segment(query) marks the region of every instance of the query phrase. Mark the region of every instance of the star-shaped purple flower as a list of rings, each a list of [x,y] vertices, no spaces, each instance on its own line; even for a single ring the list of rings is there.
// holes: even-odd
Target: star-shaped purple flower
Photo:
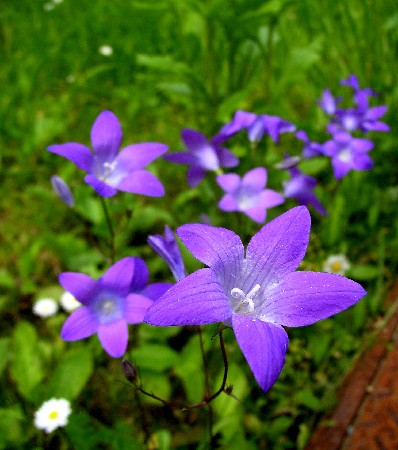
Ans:
[[[334,175],[336,179],[341,179],[351,170],[356,170],[360,171],[372,169],[373,165],[373,161],[367,153],[373,148],[374,144],[372,141],[360,138],[354,138],[349,133],[343,132],[337,132],[333,137],[333,139],[328,141],[323,144],[324,154],[327,156],[331,156]]]
[[[149,236],[148,241],[149,245],[163,258],[169,267],[173,275],[177,281],[185,277],[185,269],[183,259],[174,235],[171,229],[166,225],[164,229],[164,236],[158,234]]]
[[[266,209],[282,204],[284,200],[283,196],[274,190],[269,189],[265,189],[267,178],[267,172],[265,168],[260,167],[251,170],[245,174],[242,178],[236,174],[231,174],[219,175],[216,180],[219,185],[226,193],[222,198],[218,204],[219,208],[225,211],[239,211],[245,214],[255,221],[260,223],[265,221],[266,217]]]
[[[119,151],[123,135],[120,124],[116,116],[110,111],[102,111],[91,128],[91,140],[93,152],[85,145],[73,142],[63,144],[51,145],[47,150],[70,160],[79,168],[87,172],[84,180],[94,188],[97,193],[103,197],[109,197],[115,195],[117,190],[156,197],[164,195],[164,188],[160,181],[151,173],[143,168],[148,164],[167,151],[168,147],[164,144],[152,142],[134,144],[126,147]]]
[[[183,129],[181,133],[182,139],[188,151],[184,152],[168,153],[164,158],[170,161],[181,164],[186,164],[190,166],[188,170],[187,177],[189,186],[194,187],[200,183],[204,177],[207,171],[219,171],[221,167],[229,168],[237,166],[240,161],[226,148],[222,147],[222,141],[219,137],[209,140],[200,132],[190,129]]]
[[[282,326],[294,327],[308,325],[337,313],[351,306],[361,299],[366,293],[360,284],[336,274],[301,271],[295,272],[304,256],[309,239],[310,216],[306,207],[300,206],[290,210],[264,226],[251,240],[245,250],[239,237],[230,230],[199,224],[184,225],[177,230],[178,235],[191,253],[208,267],[199,270],[181,280],[150,307],[144,319],[147,323],[158,326],[201,325],[222,322],[232,327],[239,345],[250,366],[257,381],[264,391],[269,390],[278,377],[283,367],[288,346],[288,336]]]
[[[276,144],[279,140],[280,134],[288,132],[294,132],[296,129],[295,125],[277,116],[273,116],[264,114],[258,115],[254,113],[240,110],[238,110],[231,121],[222,127],[217,136],[221,136],[225,140],[231,137],[243,129],[247,130],[249,141],[253,142],[257,142],[261,140],[265,134],[269,135]]]
[[[290,180],[284,182],[284,196],[288,198],[293,198],[297,200],[299,204],[307,206],[312,205],[317,212],[323,215],[327,215],[327,211],[315,195],[314,190],[318,182],[312,177],[304,173],[296,167],[292,167],[288,169],[290,174]]]
[[[311,158],[315,156],[318,156],[323,155],[323,149],[322,144],[315,142],[310,141],[310,140],[306,132],[302,130],[301,130],[296,133],[297,140],[298,139],[304,142],[304,147],[302,151],[302,154],[303,158]]]
[[[111,357],[121,357],[126,351],[128,340],[128,324],[136,324],[141,323],[147,310],[152,305],[153,300],[146,296],[136,293],[132,293],[139,285],[142,278],[136,269],[135,258],[127,257],[113,264],[97,281],[85,274],[72,272],[67,272],[59,274],[59,280],[64,289],[69,292],[83,305],[74,311],[65,322],[61,331],[61,338],[67,341],[73,341],[82,339],[97,333],[102,346]]]

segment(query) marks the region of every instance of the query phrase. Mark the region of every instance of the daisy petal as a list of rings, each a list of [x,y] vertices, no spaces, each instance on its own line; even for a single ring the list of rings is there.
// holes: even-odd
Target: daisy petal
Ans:
[[[348,308],[354,304],[366,294],[365,290],[357,283],[347,278],[334,274],[318,272],[310,272],[300,271],[289,274],[278,286],[266,293],[266,297],[261,308],[260,316],[265,320],[292,327],[308,325],[331,316]]]
[[[255,377],[260,386],[265,392],[270,389],[277,379],[283,367],[288,346],[288,336],[284,329],[279,325],[265,322],[246,316],[235,314],[232,317],[232,324],[237,341]]]
[[[61,336],[63,340],[68,341],[73,341],[82,339],[90,336],[96,333],[99,325],[97,321],[90,311],[87,307],[82,306],[77,309],[68,317],[63,326],[61,332]]]
[[[126,321],[122,319],[120,320],[101,325],[99,326],[98,331],[98,336],[102,346],[108,354],[112,357],[117,358],[122,356],[126,352],[128,340],[128,329]]]
[[[180,280],[177,284],[173,286],[149,308],[144,320],[151,325],[162,326],[193,325],[200,325],[223,321],[227,320],[231,315],[231,308],[227,298],[217,278],[210,269],[201,269]]]

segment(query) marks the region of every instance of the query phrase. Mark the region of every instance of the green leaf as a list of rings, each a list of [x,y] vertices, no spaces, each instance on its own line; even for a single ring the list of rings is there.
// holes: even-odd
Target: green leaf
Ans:
[[[0,339],[0,377],[7,364],[9,352],[10,338],[6,337]]]
[[[132,353],[132,359],[139,368],[151,370],[157,372],[161,372],[176,365],[178,358],[178,354],[168,346],[157,344],[145,344],[140,347],[133,350]]]
[[[23,443],[27,438],[26,428],[23,423],[26,420],[19,406],[15,406],[11,408],[1,408],[0,411],[0,449],[5,449],[10,448],[12,443],[13,448]]]
[[[376,266],[368,264],[363,264],[365,265],[360,265],[354,266],[350,269],[348,275],[352,278],[358,280],[370,280],[378,277],[380,270],[378,266]]]
[[[17,325],[14,331],[13,336],[14,357],[11,366],[11,374],[16,383],[19,393],[27,399],[32,400],[35,398],[35,389],[44,377],[42,362],[38,348],[38,338],[35,328],[30,324],[24,321],[20,321]]]
[[[301,390],[295,394],[295,398],[298,403],[301,404],[314,411],[322,411],[323,407],[322,403],[319,398],[316,397],[313,392],[308,389],[303,389],[305,390]]]
[[[93,372],[93,357],[89,349],[84,347],[67,352],[55,370],[49,382],[47,394],[48,397],[60,397],[72,400],[76,398],[80,393],[82,391]]]

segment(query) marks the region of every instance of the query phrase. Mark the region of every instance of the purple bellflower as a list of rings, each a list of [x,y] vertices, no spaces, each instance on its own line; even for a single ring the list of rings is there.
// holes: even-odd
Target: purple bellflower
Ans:
[[[147,266],[145,262],[142,258],[136,257],[131,257],[134,261],[134,271],[130,286],[129,293],[132,294],[132,293],[141,295],[155,301],[172,286],[172,283],[165,282],[161,282],[149,283],[149,272]]]
[[[302,151],[302,157],[307,159],[312,157],[317,156],[323,155],[323,145],[316,142],[311,142],[306,132],[301,130],[296,133],[296,138],[304,142],[304,147]]]
[[[173,231],[166,225],[164,229],[164,236],[158,234],[149,236],[148,241],[149,245],[163,258],[169,267],[176,281],[178,281],[186,276],[184,264],[181,253],[175,238]]]
[[[299,204],[307,206],[311,205],[317,212],[323,215],[327,215],[327,211],[315,195],[314,190],[318,182],[312,177],[302,172],[296,167],[289,167],[289,172],[291,177],[289,181],[284,182],[284,196],[288,198],[293,198],[297,200]]]
[[[269,189],[265,189],[267,178],[267,172],[265,168],[260,167],[251,170],[245,174],[242,178],[236,174],[231,174],[219,175],[216,180],[219,185],[226,193],[222,198],[218,205],[221,210],[228,211],[239,211],[245,214],[258,223],[264,222],[266,218],[266,209],[272,207],[282,204],[284,200],[283,196],[274,190]]]
[[[373,165],[373,161],[367,153],[373,148],[374,144],[372,141],[360,138],[354,138],[348,133],[340,131],[333,135],[333,139],[328,141],[323,144],[324,154],[332,158],[332,163],[335,179],[341,179],[351,170],[356,170],[360,171],[372,169]]]
[[[333,115],[335,114],[337,109],[337,105],[341,102],[341,98],[337,98],[332,95],[330,90],[329,89],[325,89],[322,94],[321,98],[318,102],[319,105],[324,112],[329,115]]]
[[[168,147],[164,144],[152,142],[134,144],[126,147],[119,151],[123,135],[120,124],[116,116],[110,111],[103,111],[98,116],[91,129],[91,141],[94,151],[82,144],[73,142],[49,146],[47,150],[70,160],[79,168],[87,172],[84,181],[92,186],[101,197],[109,197],[116,194],[117,190],[150,196],[158,197],[164,195],[164,188],[160,181],[151,173],[143,168],[148,164],[167,151]]]
[[[287,132],[294,132],[296,129],[295,125],[277,116],[272,116],[264,114],[258,115],[254,113],[238,110],[231,121],[222,127],[218,135],[223,137],[225,140],[231,137],[243,129],[247,129],[248,137],[250,142],[259,142],[265,134],[269,135],[276,144],[279,140],[280,134]]]
[[[54,190],[61,199],[67,206],[72,207],[74,206],[74,197],[69,187],[66,183],[61,177],[55,175],[51,177],[51,183],[52,185]]]
[[[222,139],[217,138],[209,140],[200,132],[190,129],[183,129],[181,133],[182,139],[188,151],[184,152],[168,153],[164,158],[172,162],[189,165],[187,176],[189,186],[194,187],[201,182],[205,175],[206,171],[218,171],[223,167],[229,168],[237,166],[239,161],[230,151],[222,146]]]
[[[128,340],[128,324],[136,324],[141,323],[147,310],[152,305],[153,300],[141,294],[131,292],[135,287],[134,279],[143,281],[136,270],[135,257],[126,257],[113,264],[97,281],[82,273],[67,272],[59,274],[59,280],[64,289],[69,292],[83,305],[74,311],[65,322],[61,331],[61,338],[67,341],[73,341],[82,339],[97,333],[102,346],[111,357],[121,357],[126,351]]]
[[[359,79],[352,73],[348,78],[342,80],[340,84],[344,86],[349,86],[354,90],[353,99],[356,106],[352,108],[343,109],[337,108],[337,103],[328,90],[326,90],[320,104],[326,113],[333,116],[331,122],[328,127],[328,132],[334,134],[339,131],[353,132],[358,130],[365,133],[369,131],[378,131],[385,132],[390,130],[389,126],[379,120],[387,111],[387,106],[384,105],[372,107],[369,106],[369,96],[375,96],[378,94],[370,88],[360,88]]]
[[[177,233],[190,252],[199,260],[208,266],[189,275],[177,283],[149,308],[143,321],[156,326],[202,325],[220,322],[232,327],[239,345],[258,383],[264,391],[268,391],[275,382],[283,367],[288,346],[288,335],[282,326],[295,327],[309,325],[344,310],[359,301],[366,293],[358,283],[339,275],[305,271],[295,272],[304,256],[308,244],[310,227],[310,214],[305,206],[297,206],[265,225],[250,241],[245,251],[240,238],[232,231],[200,224],[187,224],[178,228]]]

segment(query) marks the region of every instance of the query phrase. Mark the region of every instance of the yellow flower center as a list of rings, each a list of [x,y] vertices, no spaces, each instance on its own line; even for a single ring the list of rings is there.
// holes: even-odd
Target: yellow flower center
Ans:
[[[341,270],[342,268],[342,264],[340,262],[336,261],[337,262],[332,263],[331,267],[332,267],[333,272],[337,272]]]
[[[52,420],[57,418],[58,416],[58,411],[52,411],[49,415],[49,419],[53,419]]]

